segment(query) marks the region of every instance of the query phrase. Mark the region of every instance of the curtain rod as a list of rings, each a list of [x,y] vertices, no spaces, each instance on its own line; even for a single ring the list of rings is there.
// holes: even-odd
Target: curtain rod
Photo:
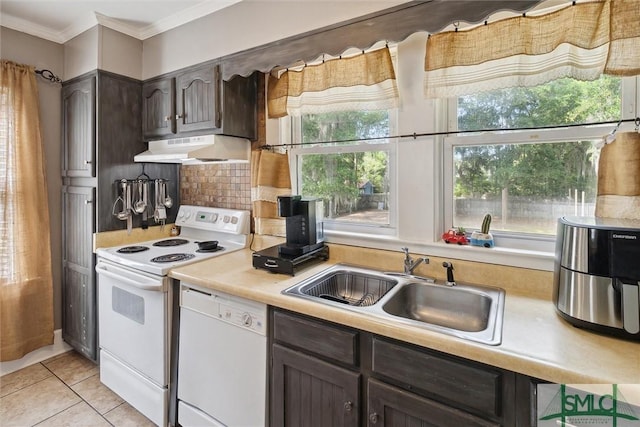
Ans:
[[[622,123],[631,122],[635,122],[636,128],[640,127],[640,116],[633,119],[625,119],[613,121],[606,121],[586,123],[546,126],[511,128],[487,129],[448,131],[437,132],[418,133],[380,137],[362,138],[339,140],[312,142],[306,142],[282,144],[268,144],[258,147],[262,149],[270,149],[282,147],[288,147],[312,145],[325,144],[339,144],[364,141],[372,141],[388,139],[395,139],[410,138],[417,139],[418,137],[433,136],[440,136],[464,134],[471,133],[516,131],[535,130],[540,130],[557,129],[577,127],[603,125],[613,124],[617,125],[615,131]]]
[[[51,71],[47,69],[40,70],[36,69],[35,73],[41,76],[41,77],[54,83],[62,83],[62,79],[61,79]]]

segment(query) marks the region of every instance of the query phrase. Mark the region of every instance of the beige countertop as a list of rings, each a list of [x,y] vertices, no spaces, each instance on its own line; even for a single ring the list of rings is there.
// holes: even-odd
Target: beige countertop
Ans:
[[[252,265],[252,251],[248,249],[171,270],[169,276],[182,281],[345,325],[524,374],[556,383],[578,384],[599,383],[634,384],[640,383],[640,343],[605,336],[575,328],[558,316],[550,299],[550,273],[524,270],[528,280],[512,280],[523,275],[522,269],[510,270],[506,267],[496,267],[505,273],[492,275],[506,291],[502,344],[495,347],[467,341],[417,327],[401,325],[397,323],[281,294],[282,290],[338,262],[343,262],[385,269],[390,267],[381,264],[391,263],[397,267],[401,266],[402,254],[359,248],[331,246],[331,256],[329,261],[301,269],[295,277],[254,269]],[[531,289],[520,282],[539,282]],[[427,276],[432,270],[424,270],[417,273]],[[464,274],[465,266],[461,260],[460,268]],[[268,241],[262,247],[270,246]],[[488,269],[484,274],[491,275]],[[511,279],[513,286],[507,284]]]

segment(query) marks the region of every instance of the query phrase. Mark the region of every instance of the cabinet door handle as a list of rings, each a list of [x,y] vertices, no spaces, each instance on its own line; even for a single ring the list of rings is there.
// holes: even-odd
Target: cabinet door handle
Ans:
[[[185,114],[179,114],[181,115],[176,115],[176,120],[177,120],[181,119],[185,117]]]
[[[172,117],[170,116],[166,116],[165,119],[165,121],[171,121],[172,119]]]
[[[92,164],[92,161],[88,160],[85,160],[84,163],[86,165]]]
[[[351,412],[353,407],[353,403],[350,401],[348,401],[344,403],[344,410],[347,412]]]
[[[378,414],[376,413],[372,413],[371,415],[370,413],[369,419],[372,424],[376,424],[379,418]]]
[[[84,203],[86,205],[92,204],[94,202],[91,200],[85,200]]]

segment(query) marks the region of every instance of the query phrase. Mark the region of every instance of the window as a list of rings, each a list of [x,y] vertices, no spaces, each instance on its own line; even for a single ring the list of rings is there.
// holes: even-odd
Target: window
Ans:
[[[450,199],[445,216],[453,226],[468,229],[478,229],[486,212],[493,216],[491,231],[548,236],[555,234],[558,217],[565,215],[593,215],[597,188],[597,143],[614,127],[584,126],[504,132],[478,133],[445,138],[445,188]],[[622,116],[622,79],[604,76],[597,81],[582,82],[571,79],[562,79],[532,88],[512,88],[458,98],[456,108],[454,130],[514,129],[547,127],[619,120]]]
[[[388,205],[370,205],[364,218],[354,200],[367,191],[365,187],[357,188],[358,177],[339,178],[339,184],[350,183],[353,200],[337,210],[328,204],[335,193],[326,188],[323,196],[327,218],[324,222],[329,241],[398,251],[405,246],[417,253],[547,270],[553,270],[554,236],[558,217],[567,214],[589,215],[592,211],[596,192],[595,169],[598,160],[595,145],[616,125],[584,126],[580,124],[636,118],[638,78],[605,78],[592,82],[559,80],[534,88],[519,88],[452,99],[425,99],[422,90],[423,57],[427,34],[415,34],[399,45],[397,57],[397,78],[402,107],[388,112],[388,122],[380,119],[381,126],[347,125],[349,113],[278,119],[279,142],[294,145],[290,157],[297,187],[292,191],[308,196],[312,186],[335,174],[327,171],[336,165],[353,170],[364,161],[362,157],[352,157],[350,163],[328,158],[367,152],[387,153]],[[491,231],[495,239],[497,251],[442,244],[441,236],[449,227],[460,226],[472,231],[480,228],[485,213],[492,213]],[[360,140],[374,136],[403,135],[408,137],[374,140]],[[444,137],[436,133],[459,130],[470,131]],[[634,130],[634,123],[623,123],[619,132]],[[374,193],[384,192],[375,181],[371,180]],[[315,141],[325,143],[300,146],[294,144]],[[350,143],[334,143],[330,141],[352,139]],[[531,130],[499,131],[506,128]],[[555,126],[549,129],[534,129],[542,126]],[[503,195],[507,201],[503,215]],[[472,132],[488,129],[492,132]]]
[[[297,146],[292,152],[296,162],[297,192],[307,197],[319,198],[324,201],[325,224],[330,228],[339,229],[368,226],[389,228],[394,226],[393,210],[395,206],[393,191],[393,174],[395,166],[395,143],[387,141],[386,137],[393,134],[394,118],[394,111],[347,111],[304,115],[298,118],[292,118],[294,139],[303,143],[319,142],[319,144]]]

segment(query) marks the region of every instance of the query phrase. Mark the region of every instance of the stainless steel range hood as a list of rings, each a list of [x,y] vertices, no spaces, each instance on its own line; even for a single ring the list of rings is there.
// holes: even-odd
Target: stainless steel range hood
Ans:
[[[134,156],[134,162],[167,163],[194,164],[225,161],[232,162],[248,162],[250,158],[250,140],[223,135],[206,135],[200,136],[153,141],[149,141],[149,150]]]

